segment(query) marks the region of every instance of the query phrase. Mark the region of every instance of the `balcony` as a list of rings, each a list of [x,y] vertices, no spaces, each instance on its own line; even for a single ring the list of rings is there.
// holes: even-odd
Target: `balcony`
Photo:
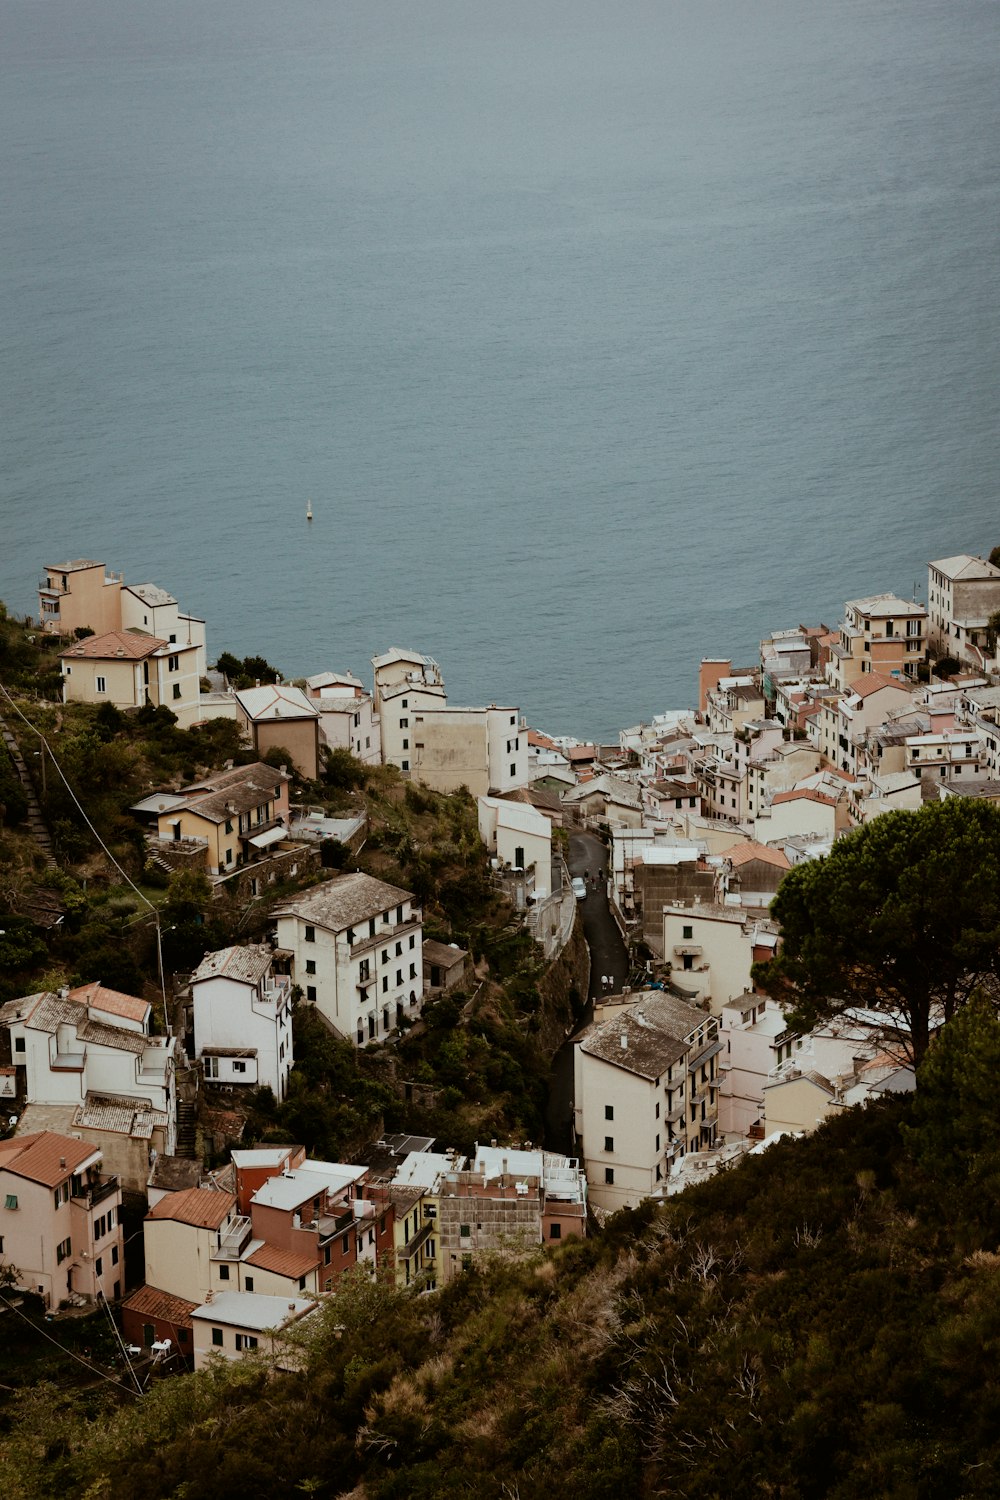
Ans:
[[[212,1254],[212,1260],[238,1260],[251,1236],[251,1219],[247,1216],[239,1216],[224,1229],[219,1231],[217,1245]]]
[[[96,1183],[88,1182],[73,1187],[71,1195],[72,1199],[83,1204],[89,1208],[94,1207],[119,1192],[120,1184],[118,1176],[111,1176],[102,1179]]]

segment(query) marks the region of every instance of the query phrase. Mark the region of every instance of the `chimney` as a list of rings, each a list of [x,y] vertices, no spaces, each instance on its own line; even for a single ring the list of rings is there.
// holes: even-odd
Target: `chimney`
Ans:
[[[620,1036],[620,1044],[623,1051],[628,1049],[628,1038],[627,1033],[623,1031]]]
[[[61,1169],[66,1169],[66,1161],[65,1157],[60,1157],[59,1164]]]

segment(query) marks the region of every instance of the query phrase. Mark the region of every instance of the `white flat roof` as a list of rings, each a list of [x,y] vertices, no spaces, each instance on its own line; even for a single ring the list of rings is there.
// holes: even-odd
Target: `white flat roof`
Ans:
[[[312,1299],[233,1292],[215,1293],[212,1301],[193,1310],[190,1317],[208,1322],[221,1323],[262,1331],[283,1326],[313,1309],[318,1304]]]

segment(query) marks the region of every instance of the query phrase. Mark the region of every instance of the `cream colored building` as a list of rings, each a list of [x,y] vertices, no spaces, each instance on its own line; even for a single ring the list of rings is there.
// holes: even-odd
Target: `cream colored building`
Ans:
[[[873,673],[889,678],[915,678],[918,664],[923,658],[927,643],[928,612],[923,605],[886,593],[846,602],[839,640],[832,644],[826,677],[842,692],[859,677]]]
[[[195,1372],[205,1369],[213,1358],[239,1359],[254,1351],[274,1357],[279,1368],[293,1369],[298,1367],[299,1357],[287,1340],[288,1333],[314,1312],[318,1305],[314,1299],[279,1295],[251,1295],[228,1291],[217,1295],[191,1312],[194,1367]]]
[[[153,583],[125,585],[122,573],[108,573],[104,563],[82,559],[46,566],[43,582],[39,589],[39,610],[41,623],[45,631],[69,636],[79,629],[88,629],[99,635],[107,632],[137,629],[161,638],[169,645],[192,646],[198,648],[197,667],[200,677],[206,671],[206,644],[204,620],[181,611],[175,598]]]
[[[131,809],[137,814],[156,817],[157,837],[149,843],[154,852],[157,841],[168,844],[191,843],[204,846],[205,870],[215,876],[227,874],[247,863],[287,837],[289,818],[288,775],[259,761],[249,766],[228,768],[176,792],[155,792]]]
[[[608,1212],[634,1205],[663,1191],[672,1163],[691,1151],[709,1149],[716,1143],[719,1052],[718,1023],[714,1017],[666,992],[652,991],[617,998],[618,1004],[606,1002],[592,1026],[578,1039],[574,1052],[575,1131],[592,1203]]]
[[[149,705],[168,708],[176,717],[180,728],[188,728],[201,718],[199,656],[200,646],[175,644],[132,628],[87,637],[60,654],[63,683],[63,701],[95,704],[110,703],[121,710]]]
[[[1000,568],[981,558],[966,554],[930,562],[928,572],[929,632],[931,644],[959,660],[981,668],[983,664],[987,624],[991,615],[1000,610]]]
[[[413,780],[433,790],[450,793],[466,787],[473,796],[510,791],[528,785],[528,761],[527,730],[521,726],[517,708],[491,706],[487,708],[428,706],[411,714],[410,771]]]
[[[238,1213],[234,1194],[216,1189],[199,1187],[168,1194],[156,1203],[144,1220],[145,1279],[147,1284],[197,1304],[203,1303],[209,1293],[228,1289],[232,1262],[225,1253],[229,1241],[239,1237],[243,1222]]]
[[[666,906],[663,912],[663,952],[665,960],[672,964],[672,981],[696,1002],[703,1004],[717,1017],[723,1006],[745,993],[750,986],[751,964],[773,958],[776,929],[769,921],[749,917],[739,907],[701,903]]]
[[[373,706],[381,725],[381,750],[383,763],[396,765],[405,772],[413,770],[415,734],[414,718],[417,713],[446,706],[447,696],[439,666],[431,657],[393,647],[387,652],[372,659],[374,674]]]
[[[412,894],[359,872],[343,874],[301,893],[275,909],[278,945],[292,953],[293,977],[308,1002],[314,1004],[339,1035],[359,1045],[384,1039],[406,1021],[417,1018],[423,1005],[422,916]]]
[[[373,700],[360,681],[351,675],[325,672],[306,679],[306,695],[320,713],[320,735],[329,749],[345,749],[364,764],[381,765],[381,723],[375,713]]]

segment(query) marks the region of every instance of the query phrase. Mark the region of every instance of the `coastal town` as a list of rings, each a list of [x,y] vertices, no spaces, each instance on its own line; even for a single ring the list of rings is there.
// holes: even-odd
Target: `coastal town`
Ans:
[[[709,656],[692,665],[698,700],[621,730],[616,744],[584,743],[528,725],[516,704],[454,705],[441,664],[418,651],[393,647],[373,656],[370,685],[338,662],[303,680],[237,680],[238,661],[210,654],[205,626],[156,583],[130,585],[102,562],[76,560],[44,566],[37,628],[57,641],[62,703],[125,715],[165,709],[180,730],[227,720],[247,752],[243,762],[153,787],[130,807],[146,870],[166,884],[193,876],[258,920],[259,936],[208,950],[185,972],[160,969],[161,996],[124,993],[101,975],[9,999],[0,1006],[0,1100],[9,1126],[0,1142],[0,1261],[9,1290],[37,1297],[54,1318],[106,1303],[117,1309],[126,1357],[138,1368],[193,1369],[283,1344],[349,1276],[385,1274],[396,1286],[429,1295],[494,1257],[587,1237],[619,1210],[669,1198],[725,1166],[872,1100],[914,1089],[914,1059],[892,1021],[856,1007],[805,1033],[753,977],[782,945],[771,906],[785,875],[884,814],[956,798],[1000,804],[1000,565],[966,553],[929,563],[926,604],[886,592],[846,601],[840,622],[776,623],[753,663]],[[383,1129],[341,1162],[311,1157],[302,1145],[229,1138],[221,1154],[204,1112],[238,1119],[244,1098],[287,1099],[296,1062],[296,1029],[305,1015],[356,1050],[392,1049],[453,995],[457,1015],[488,969],[467,946],[425,932],[424,894],[351,867],[372,833],[363,807],[328,812],[315,791],[330,762],[393,770],[404,790],[471,797],[491,887],[547,969],[590,947],[577,1010],[565,1027],[572,1077],[565,1151],[524,1139],[458,1143]],[[44,859],[55,862],[25,760],[24,714],[5,690],[0,715]],[[127,1203],[139,1206],[138,1259],[126,1242]],[[34,773],[55,775],[56,750],[44,740]],[[38,925],[59,924],[64,914],[41,903]]]

